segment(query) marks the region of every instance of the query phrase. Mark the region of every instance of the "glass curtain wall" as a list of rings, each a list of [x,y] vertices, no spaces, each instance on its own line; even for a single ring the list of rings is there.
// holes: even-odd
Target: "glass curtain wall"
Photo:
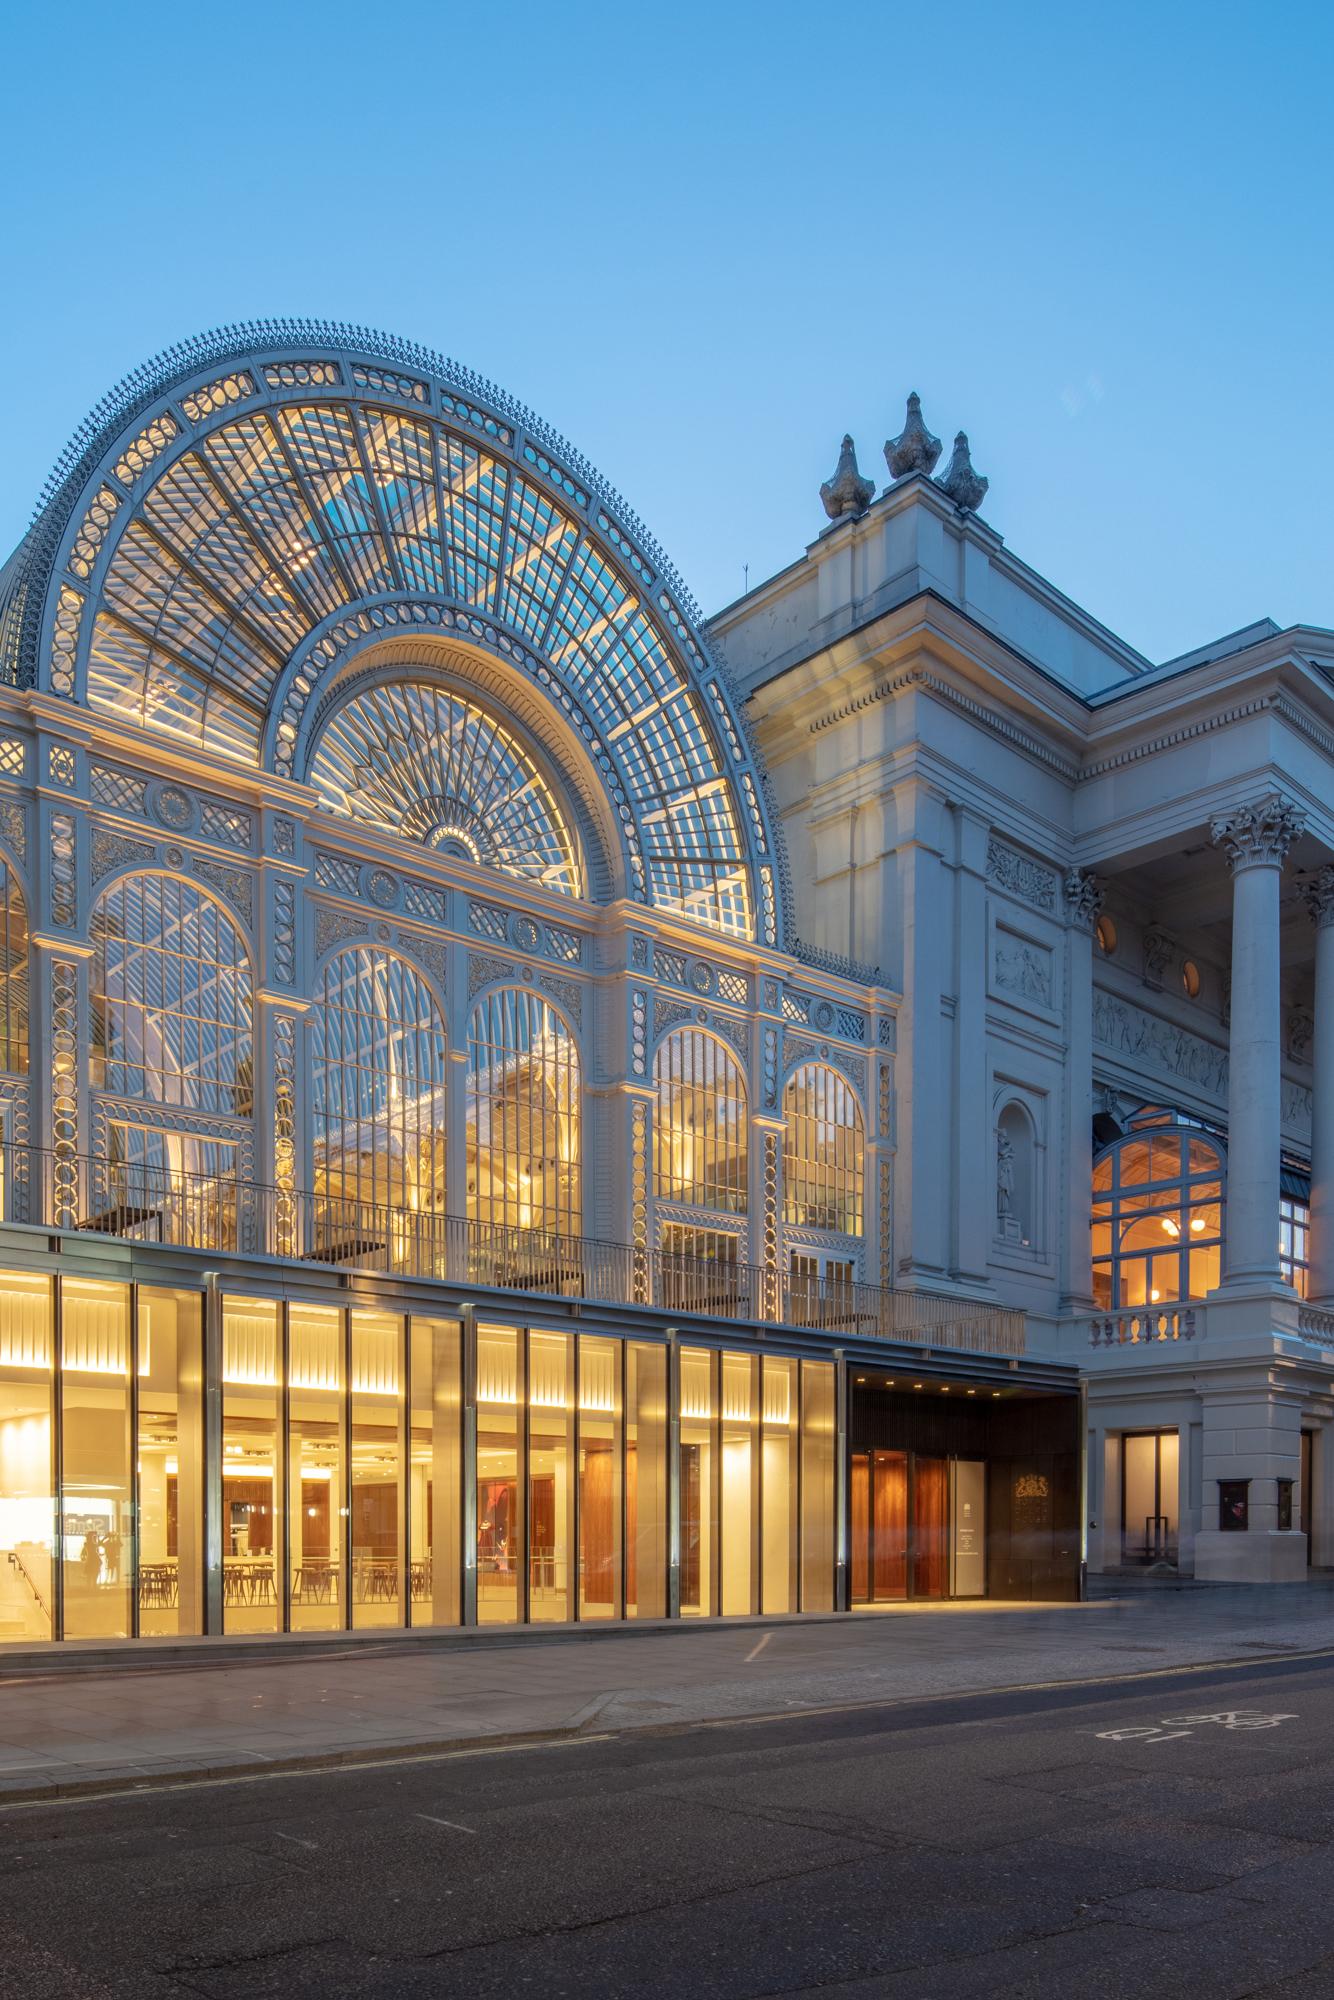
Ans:
[[[670,1357],[667,1345],[591,1333],[452,1321],[233,1294],[218,1300],[220,1459],[207,1462],[204,1294],[17,1274],[0,1277],[0,1641],[190,1635],[206,1629],[206,1519],[218,1507],[222,1630],[234,1634],[458,1623],[470,1611],[472,1563],[481,1623],[665,1617],[669,1604]],[[680,1350],[679,1608],[690,1617],[832,1606],[834,1509],[834,1367],[738,1350]]]

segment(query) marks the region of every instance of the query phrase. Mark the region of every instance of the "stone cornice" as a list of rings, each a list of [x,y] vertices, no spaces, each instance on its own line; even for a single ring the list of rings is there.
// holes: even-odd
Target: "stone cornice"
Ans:
[[[1078,764],[987,705],[969,695],[941,675],[924,666],[915,665],[878,680],[872,688],[813,719],[807,726],[810,734],[817,734],[883,701],[914,690],[924,691],[949,705],[1071,782],[1078,776]]]

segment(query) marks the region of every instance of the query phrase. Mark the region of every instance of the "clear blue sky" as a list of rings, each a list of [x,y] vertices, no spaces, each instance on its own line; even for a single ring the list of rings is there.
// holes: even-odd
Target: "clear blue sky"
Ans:
[[[3,43],[10,80],[0,147],[5,197],[0,541],[17,541],[51,462],[88,406],[124,372],[178,337],[237,318],[310,313],[382,327],[439,348],[530,402],[604,471],[659,537],[707,611],[796,557],[824,522],[816,491],[851,428],[866,472],[885,480],[880,449],[913,386],[946,445],[962,425],[993,488],[983,513],[1017,553],[1155,659],[1262,616],[1334,626],[1334,117],[1334,11],[1323,5],[919,6],[677,0],[673,6],[385,4],[93,5],[10,8]]]

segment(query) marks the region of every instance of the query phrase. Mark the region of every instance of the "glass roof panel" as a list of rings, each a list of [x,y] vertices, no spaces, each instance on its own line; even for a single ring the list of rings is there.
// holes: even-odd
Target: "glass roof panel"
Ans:
[[[332,810],[391,829],[426,845],[575,896],[584,894],[584,868],[578,840],[552,789],[529,752],[501,719],[467,697],[426,683],[404,682],[368,689],[338,710],[320,737],[309,776]]]
[[[637,828],[651,901],[736,935],[753,933],[750,831],[705,702],[642,579],[580,524],[579,503],[549,493],[496,448],[452,432],[422,409],[400,410],[306,386],[273,411],[230,412],[142,483],[68,558],[84,581],[102,577],[83,628],[89,703],[252,765],[259,759],[268,715],[288,664],[322,624],[368,596],[452,598],[500,619],[546,657],[606,744]],[[516,736],[496,720],[486,755],[480,704],[462,734],[477,762],[460,770],[457,718],[419,705],[410,718],[363,714],[360,726],[413,777],[422,811],[410,837],[436,840],[449,815],[431,817],[430,801],[446,796],[475,815],[503,867],[585,894],[579,845],[535,767],[535,789],[505,792],[510,756],[526,757]],[[323,779],[340,809],[399,825],[413,801],[333,770],[335,734],[321,746]],[[481,789],[472,800],[458,790],[466,776]],[[487,844],[474,827],[459,849]],[[538,798],[537,824],[521,799]]]

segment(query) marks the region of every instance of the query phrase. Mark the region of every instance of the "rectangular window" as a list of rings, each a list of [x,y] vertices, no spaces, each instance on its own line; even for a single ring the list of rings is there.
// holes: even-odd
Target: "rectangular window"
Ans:
[[[414,1317],[411,1328],[411,1394],[408,1540],[410,1563],[410,1614],[413,1625],[458,1625],[461,1614],[462,1457],[461,1452],[461,1330],[458,1322]]]
[[[756,1428],[759,1357],[725,1352],[721,1358],[722,1400],[721,1457],[721,1608],[724,1615],[748,1615],[758,1609],[759,1562],[758,1537],[759,1518],[758,1485],[760,1464]]]
[[[667,1512],[667,1348],[631,1342],[627,1354],[626,1427],[626,1616],[659,1619],[666,1614]]]
[[[798,1606],[796,1511],[799,1488],[798,1465],[799,1440],[797,1397],[799,1363],[792,1359],[764,1356],[761,1365],[761,1445],[760,1478],[762,1515],[761,1542],[762,1611],[768,1615],[795,1612]]]
[[[524,1525],[521,1518],[519,1336],[513,1328],[480,1326],[477,1335],[477,1614],[479,1623],[517,1623],[521,1612],[519,1581],[524,1561]]]
[[[715,1615],[717,1610],[717,1570],[718,1512],[716,1491],[716,1389],[717,1357],[712,1351],[682,1348],[680,1355],[680,1460],[679,1559],[680,1607],[682,1616]]]
[[[202,1298],[196,1293],[166,1291],[144,1286],[138,1296],[138,1341],[139,1353],[137,1462],[139,1495],[139,1631],[144,1636],[195,1636],[203,1631],[204,1540],[204,1482]]]
[[[621,1541],[622,1521],[620,1341],[582,1334],[579,1338],[579,1441],[580,1531],[579,1615],[582,1619],[619,1617],[621,1608]]]
[[[351,1488],[352,1620],[354,1627],[398,1626],[407,1622],[404,1590],[405,1528],[401,1429],[403,1393],[403,1320],[397,1315],[355,1309],[351,1315]]]
[[[222,1493],[223,1619],[225,1633],[274,1632],[281,1628],[282,1527],[280,1350],[281,1346],[280,1307],[273,1301],[227,1296],[223,1309],[223,1440]]]
[[[831,1363],[803,1360],[800,1365],[801,1403],[801,1610],[832,1611],[834,1598],[835,1504],[836,1468],[835,1371]]]
[[[575,1405],[573,1337],[562,1333],[533,1331],[529,1336],[529,1429],[528,1484],[529,1615],[533,1621],[567,1621],[573,1617],[574,1485],[573,1481]]]
[[[343,1411],[345,1326],[342,1309],[293,1305],[290,1309],[288,1396],[288,1554],[291,1630],[339,1630],[344,1626],[345,1478]]]
[[[51,1280],[45,1276],[0,1272],[0,1640],[21,1644],[48,1640],[53,1637],[54,1571],[56,1508],[53,1457],[53,1309]]]
[[[62,1557],[65,1598],[64,1632],[70,1638],[127,1637],[132,1631],[131,1586],[133,1571],[133,1493],[130,1418],[130,1307],[128,1286],[65,1278],[61,1294]]]

